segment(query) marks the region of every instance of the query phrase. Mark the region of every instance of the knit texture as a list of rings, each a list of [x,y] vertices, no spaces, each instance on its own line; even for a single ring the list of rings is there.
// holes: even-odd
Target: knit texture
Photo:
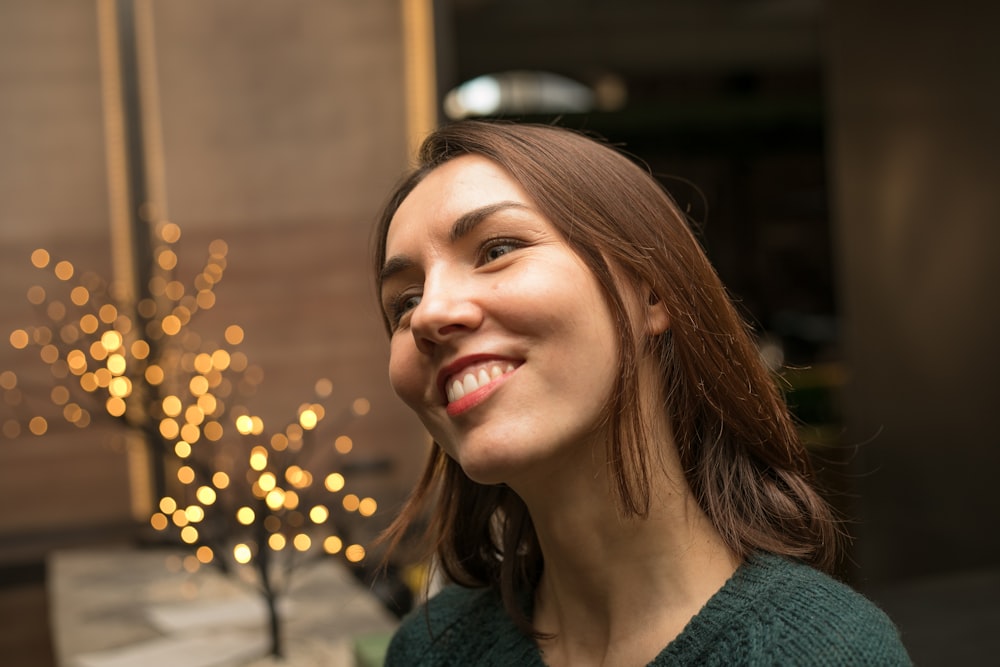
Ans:
[[[882,611],[856,591],[808,566],[771,555],[758,555],[746,561],[723,587],[649,665],[655,667],[690,665],[722,666],[745,665],[808,665],[812,666],[911,665],[895,626]],[[498,594],[489,589],[471,589],[451,585],[407,617],[391,641],[385,667],[444,667],[449,666],[544,667],[543,659],[534,641],[519,631],[504,610]]]

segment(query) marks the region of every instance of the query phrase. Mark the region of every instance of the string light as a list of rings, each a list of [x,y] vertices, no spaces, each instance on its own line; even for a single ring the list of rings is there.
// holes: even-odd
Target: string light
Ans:
[[[216,289],[227,269],[228,244],[220,240],[210,243],[208,258],[189,284],[178,278],[180,226],[168,221],[155,224],[152,271],[146,292],[134,304],[121,300],[119,287],[39,247],[30,254],[30,263],[44,277],[24,292],[42,320],[38,325],[12,328],[6,338],[13,350],[28,351],[50,370],[54,383],[44,391],[51,414],[26,413],[25,390],[14,371],[0,369],[0,436],[9,440],[44,436],[60,423],[83,429],[102,417],[152,438],[152,453],[164,457],[164,478],[157,480],[157,503],[148,520],[151,528],[190,547],[190,554],[176,565],[189,573],[217,560],[262,567],[261,549],[287,560],[295,554],[334,555],[356,565],[366,559],[365,547],[355,543],[346,545],[340,518],[373,516],[377,510],[376,500],[346,492],[349,483],[336,464],[336,456],[350,456],[357,447],[352,437],[341,431],[332,441],[320,433],[331,427],[345,431],[346,420],[367,416],[373,407],[365,397],[356,397],[342,409],[328,411],[326,404],[340,387],[326,377],[314,382],[314,399],[301,403],[291,421],[273,430],[245,403],[263,383],[264,374],[240,348],[248,334],[237,322],[226,325],[221,335],[196,333],[191,326],[197,313],[216,307]]]

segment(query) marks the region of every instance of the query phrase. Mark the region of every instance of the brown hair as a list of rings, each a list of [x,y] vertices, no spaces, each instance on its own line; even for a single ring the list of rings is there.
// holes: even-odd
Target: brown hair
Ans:
[[[386,233],[397,208],[428,172],[451,159],[468,153],[486,157],[505,169],[590,268],[600,284],[618,326],[619,377],[603,414],[609,427],[608,458],[622,515],[644,517],[649,511],[651,468],[658,459],[640,412],[638,365],[645,345],[652,344],[660,361],[664,404],[687,481],[697,501],[732,551],[744,558],[757,550],[786,555],[831,571],[838,560],[842,534],[832,510],[814,488],[812,467],[775,379],[761,362],[754,340],[677,206],[654,178],[627,157],[603,143],[558,127],[464,120],[438,129],[422,143],[417,168],[394,190],[374,230],[374,266],[376,277],[384,262]],[[428,550],[435,552],[445,576],[465,586],[493,586],[502,592],[507,609],[521,622],[516,601],[518,592],[532,590],[544,565],[530,517],[521,499],[506,486],[483,486],[468,480],[457,463],[435,446],[416,489],[387,534],[394,546],[410,525],[431,510]],[[616,275],[647,286],[670,314],[670,331],[644,344],[635,334]]]

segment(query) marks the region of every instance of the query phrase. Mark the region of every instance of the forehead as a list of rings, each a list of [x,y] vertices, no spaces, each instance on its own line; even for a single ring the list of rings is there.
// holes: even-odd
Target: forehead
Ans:
[[[465,155],[448,161],[430,172],[410,193],[403,201],[393,216],[386,235],[386,247],[390,255],[393,244],[415,228],[420,228],[423,232],[432,231],[428,228],[437,225],[449,225],[462,215],[474,209],[501,201],[515,201],[531,206],[530,199],[516,181],[500,166],[487,158],[476,155]]]

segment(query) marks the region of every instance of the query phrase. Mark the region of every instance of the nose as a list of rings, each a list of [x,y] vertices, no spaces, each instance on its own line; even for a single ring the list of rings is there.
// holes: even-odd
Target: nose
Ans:
[[[418,349],[425,354],[431,354],[440,346],[467,332],[476,330],[482,324],[483,312],[475,297],[474,287],[467,281],[444,280],[441,276],[428,276],[424,284],[421,299],[411,314],[411,331]]]

